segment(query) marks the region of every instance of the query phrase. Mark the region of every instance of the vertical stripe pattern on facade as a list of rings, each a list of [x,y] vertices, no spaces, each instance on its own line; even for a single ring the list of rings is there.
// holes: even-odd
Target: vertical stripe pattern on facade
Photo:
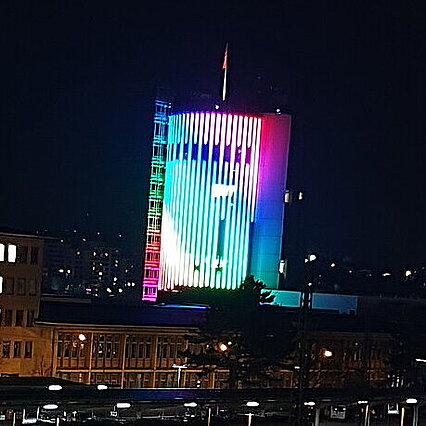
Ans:
[[[227,289],[237,289],[247,273],[248,265],[250,228],[254,218],[257,190],[260,136],[262,124],[262,118],[237,114],[192,112],[169,116],[169,126],[161,232],[161,265],[158,285],[160,290],[170,290],[177,287],[207,287]]]

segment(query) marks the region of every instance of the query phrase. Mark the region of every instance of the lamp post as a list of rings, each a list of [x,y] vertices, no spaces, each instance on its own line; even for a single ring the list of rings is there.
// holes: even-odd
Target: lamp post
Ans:
[[[173,368],[177,370],[177,386],[179,389],[181,381],[182,371],[183,370],[188,368],[186,364],[182,365],[173,364],[172,368]]]
[[[415,398],[407,398],[406,400],[406,404],[414,406],[413,407],[413,417],[412,426],[418,426],[419,413],[419,409],[418,400]],[[403,418],[401,421],[401,426],[403,423]]]

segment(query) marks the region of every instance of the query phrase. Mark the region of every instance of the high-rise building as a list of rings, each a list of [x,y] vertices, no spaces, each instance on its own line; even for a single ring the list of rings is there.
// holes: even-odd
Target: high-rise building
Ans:
[[[284,114],[248,114],[213,112],[186,112],[167,115],[171,105],[157,102],[151,179],[150,186],[146,254],[143,282],[143,300],[156,300],[157,290],[171,290],[177,287],[204,287],[222,289],[236,289],[248,274],[252,274],[271,288],[277,288],[281,255],[284,212],[284,197],[290,134],[291,116]]]

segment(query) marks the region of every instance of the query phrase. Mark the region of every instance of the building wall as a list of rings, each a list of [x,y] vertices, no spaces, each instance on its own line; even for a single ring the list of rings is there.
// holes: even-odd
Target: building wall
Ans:
[[[176,327],[94,327],[62,326],[53,326],[54,349],[53,374],[59,377],[89,384],[105,384],[118,387],[178,387],[178,369],[172,366],[184,366],[187,360],[178,355],[189,346],[185,336],[196,332],[195,329]],[[310,353],[309,377],[310,387],[338,388],[364,385],[368,384],[377,387],[384,387],[388,384],[385,360],[392,344],[392,337],[387,334],[370,334],[367,339],[364,333],[332,332],[317,332],[309,335],[308,346]],[[220,369],[213,371],[206,377],[201,377],[197,368],[181,369],[180,387],[227,388],[228,371]],[[276,380],[263,384],[264,387],[291,387],[297,384],[297,376],[291,368],[276,372]],[[324,349],[331,351],[332,356],[328,358],[324,356]],[[196,352],[201,349],[195,345],[191,349]]]
[[[310,365],[310,387],[321,387],[336,388],[367,385],[372,385],[376,387],[386,387],[389,382],[387,375],[387,366],[385,362],[389,357],[394,337],[386,333],[375,333],[325,332],[316,332],[308,337],[308,346],[311,352]],[[330,351],[331,356],[325,356],[325,351]]]
[[[41,274],[43,247],[42,239],[32,236],[8,234],[0,233],[0,280],[1,284],[0,299],[0,375],[47,375],[51,373],[51,350],[52,340],[50,331],[35,327],[34,322],[37,317],[40,298]]]
[[[251,249],[250,256],[250,273],[263,282],[269,288],[278,288],[278,273],[283,241],[284,213],[284,196],[286,189],[287,168],[290,139],[291,116],[284,114],[264,114],[261,137],[259,163],[259,176],[256,209],[252,238],[250,244]]]
[[[196,330],[179,327],[121,327],[63,326],[53,326],[53,374],[59,377],[89,384],[105,384],[118,387],[178,387],[178,369],[172,366],[185,365],[185,359],[179,356],[179,352],[184,350],[189,346],[184,336]],[[205,378],[200,378],[196,369],[182,369],[180,381],[180,387],[226,387],[225,381],[227,377],[226,372],[217,372]]]

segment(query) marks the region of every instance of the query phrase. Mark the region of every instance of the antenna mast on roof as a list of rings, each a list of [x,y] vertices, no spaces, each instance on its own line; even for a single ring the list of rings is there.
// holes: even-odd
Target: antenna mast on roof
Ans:
[[[226,43],[225,49],[223,62],[222,69],[224,72],[223,80],[222,97],[222,101],[225,101],[227,92],[227,80],[228,60],[228,43]]]

